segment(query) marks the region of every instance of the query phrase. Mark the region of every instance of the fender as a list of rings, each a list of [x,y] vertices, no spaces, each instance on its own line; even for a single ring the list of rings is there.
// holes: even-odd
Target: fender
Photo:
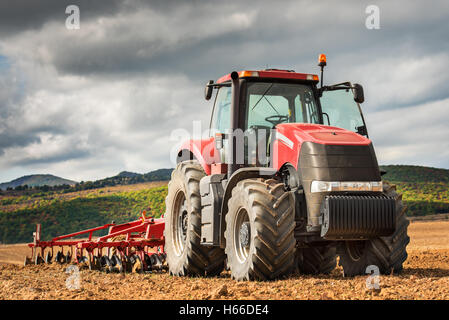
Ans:
[[[200,163],[204,170],[207,175],[211,175],[211,164],[219,162],[219,155],[218,151],[215,147],[215,141],[214,137],[211,137],[207,139],[197,140],[188,140],[183,143],[180,148],[178,154],[177,159],[177,163],[186,160],[192,159],[196,159]]]

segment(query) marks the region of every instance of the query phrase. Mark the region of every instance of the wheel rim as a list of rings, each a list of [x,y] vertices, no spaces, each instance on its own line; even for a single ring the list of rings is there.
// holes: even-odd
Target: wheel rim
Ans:
[[[366,244],[365,241],[346,241],[346,246],[348,254],[353,261],[358,261],[362,258]]]
[[[187,202],[184,194],[181,190],[176,197],[173,215],[173,230],[174,240],[173,242],[176,256],[181,256],[184,250],[187,236],[188,219]]]
[[[241,208],[237,214],[235,220],[233,233],[234,235],[234,250],[237,258],[240,263],[243,263],[248,259],[251,242],[251,230],[249,220],[249,215],[245,209]]]

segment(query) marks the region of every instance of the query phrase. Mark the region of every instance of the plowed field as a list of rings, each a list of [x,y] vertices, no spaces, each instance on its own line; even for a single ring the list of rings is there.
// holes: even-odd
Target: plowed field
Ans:
[[[374,291],[366,288],[366,276],[343,278],[341,267],[336,268],[329,276],[312,276],[296,275],[288,279],[271,282],[237,282],[231,279],[228,273],[224,273],[218,278],[185,278],[171,277],[167,273],[139,274],[108,274],[97,271],[79,270],[80,289],[67,289],[66,281],[74,275],[65,273],[67,265],[43,265],[22,267],[23,259],[28,250],[25,245],[0,245],[0,299],[449,299],[449,221],[432,221],[430,222],[414,222],[410,224],[409,231],[411,241],[408,247],[408,258],[404,265],[404,271],[399,275],[380,276],[380,290]]]

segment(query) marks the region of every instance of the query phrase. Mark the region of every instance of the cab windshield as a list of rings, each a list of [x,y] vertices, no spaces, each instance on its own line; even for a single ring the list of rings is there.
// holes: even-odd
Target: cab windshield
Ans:
[[[310,86],[299,84],[275,83],[253,82],[247,82],[246,107],[246,128],[271,128],[280,123],[319,123],[318,110],[312,89]]]

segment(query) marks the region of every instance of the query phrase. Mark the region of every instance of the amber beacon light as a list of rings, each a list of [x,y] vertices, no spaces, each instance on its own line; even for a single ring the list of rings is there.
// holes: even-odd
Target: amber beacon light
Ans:
[[[320,54],[319,56],[318,63],[319,61],[318,66],[320,67],[321,71],[321,87],[323,87],[323,70],[327,63],[326,62],[326,55],[324,54]]]
[[[318,62],[319,62],[318,66],[323,67],[321,66],[326,66],[326,55],[324,54],[320,54],[319,57]]]

